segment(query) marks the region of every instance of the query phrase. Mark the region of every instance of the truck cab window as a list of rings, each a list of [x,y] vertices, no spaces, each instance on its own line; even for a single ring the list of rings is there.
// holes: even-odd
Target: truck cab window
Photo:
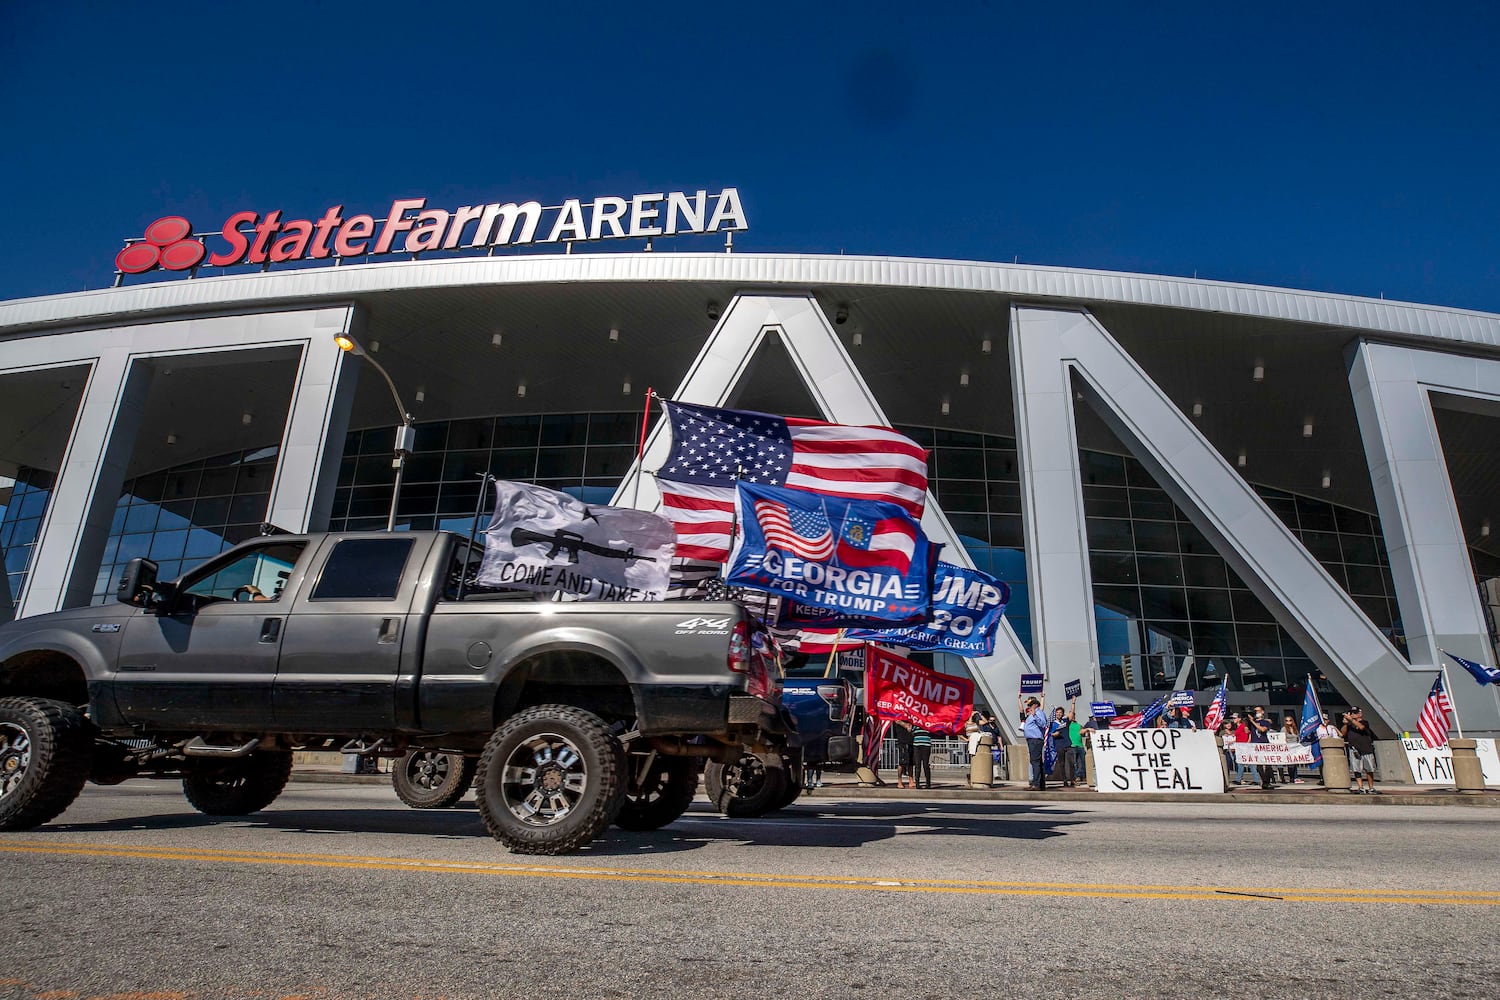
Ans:
[[[305,548],[305,542],[271,544],[242,552],[228,562],[210,565],[187,581],[181,592],[192,597],[196,607],[223,601],[258,602],[274,602],[279,600],[292,570]]]
[[[328,558],[310,600],[388,600],[396,598],[405,565],[412,548],[411,539],[380,537],[373,538],[345,539],[337,543]]]

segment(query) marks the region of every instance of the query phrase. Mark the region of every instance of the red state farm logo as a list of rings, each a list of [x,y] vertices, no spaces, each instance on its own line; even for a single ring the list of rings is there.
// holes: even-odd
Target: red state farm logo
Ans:
[[[191,239],[191,225],[185,218],[173,216],[158,219],[146,227],[143,242],[130,243],[116,255],[117,270],[129,274],[141,274],[158,266],[170,270],[187,270],[197,265],[204,257],[205,247],[201,240]]]

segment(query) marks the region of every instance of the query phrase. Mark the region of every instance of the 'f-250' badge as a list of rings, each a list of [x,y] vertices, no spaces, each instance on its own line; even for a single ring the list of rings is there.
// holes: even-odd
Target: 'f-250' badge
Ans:
[[[102,623],[92,625],[92,631],[96,633],[115,633],[120,631],[121,627],[120,623]]]

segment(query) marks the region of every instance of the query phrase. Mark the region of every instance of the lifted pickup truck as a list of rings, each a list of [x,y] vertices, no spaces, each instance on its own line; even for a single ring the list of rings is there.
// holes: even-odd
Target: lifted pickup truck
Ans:
[[[134,777],[180,777],[189,803],[209,815],[243,815],[269,806],[288,782],[294,749],[324,749],[398,758],[414,750],[456,754],[473,763],[480,811],[488,832],[514,852],[548,854],[580,849],[612,823],[631,829],[654,829],[676,820],[691,804],[703,759],[731,762],[752,751],[778,762],[791,728],[779,705],[780,670],[770,636],[735,602],[556,603],[521,592],[464,593],[464,580],[479,556],[462,537],[442,532],[270,535],[237,546],[172,583],[156,581],[154,563],[134,559],[121,575],[116,603],[27,618],[0,627],[0,831],[35,827],[63,813],[89,780],[108,785]]]

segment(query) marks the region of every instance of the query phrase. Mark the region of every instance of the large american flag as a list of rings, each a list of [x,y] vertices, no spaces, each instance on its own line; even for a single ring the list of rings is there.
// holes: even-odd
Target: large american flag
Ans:
[[[1432,689],[1423,706],[1418,722],[1418,728],[1422,737],[1430,748],[1440,748],[1447,744],[1452,706],[1444,687],[1441,672],[1436,679]]]
[[[674,522],[678,534],[677,557],[684,559],[726,562],[732,545],[736,481],[783,486],[854,499],[881,500],[898,504],[919,519],[925,505],[927,451],[890,428],[843,425],[663,400],[672,431],[672,449],[656,475],[663,500],[663,513]]]

